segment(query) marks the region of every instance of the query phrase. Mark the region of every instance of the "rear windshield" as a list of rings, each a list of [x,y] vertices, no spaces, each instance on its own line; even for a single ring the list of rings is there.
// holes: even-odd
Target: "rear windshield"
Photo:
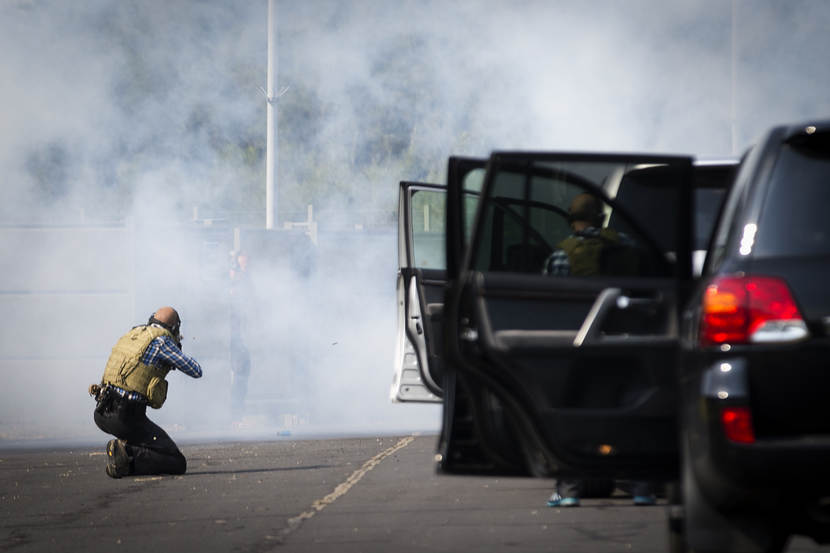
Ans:
[[[789,145],[785,146],[776,164],[767,196],[758,223],[758,229],[753,253],[758,257],[781,256],[803,256],[826,255],[830,252],[830,176],[830,150],[825,143],[814,142],[810,148],[804,145],[796,147]]]

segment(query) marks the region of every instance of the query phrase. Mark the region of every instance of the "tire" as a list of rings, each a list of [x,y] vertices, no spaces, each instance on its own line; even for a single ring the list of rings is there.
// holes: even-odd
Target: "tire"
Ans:
[[[666,495],[668,503],[667,516],[669,548],[668,549],[669,553],[687,553],[688,549],[686,540],[685,527],[685,515],[683,507],[682,490],[680,481],[674,481],[667,486]]]
[[[786,545],[788,538],[787,534],[775,528],[772,521],[758,513],[746,512],[720,512],[707,498],[694,472],[689,454],[687,438],[684,437],[682,461],[682,488],[683,508],[680,516],[681,524],[672,536],[671,518],[670,514],[670,544],[672,553],[753,553],[780,553]],[[674,540],[679,542],[673,545]]]

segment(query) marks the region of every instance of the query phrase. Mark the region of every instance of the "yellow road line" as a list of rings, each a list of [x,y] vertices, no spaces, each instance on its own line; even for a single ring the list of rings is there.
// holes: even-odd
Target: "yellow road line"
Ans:
[[[360,468],[355,471],[343,482],[336,486],[334,490],[321,499],[315,500],[309,509],[287,520],[287,527],[282,530],[280,534],[280,539],[283,540],[294,531],[306,520],[310,519],[337,499],[345,494],[370,471],[378,465],[382,460],[408,445],[414,440],[414,436],[409,436],[401,439],[398,443],[376,455],[364,463]]]

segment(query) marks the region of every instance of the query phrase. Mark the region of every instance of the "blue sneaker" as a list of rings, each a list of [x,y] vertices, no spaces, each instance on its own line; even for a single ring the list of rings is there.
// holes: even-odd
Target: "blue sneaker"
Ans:
[[[578,497],[562,497],[557,493],[553,493],[547,502],[547,507],[577,507],[580,505],[580,501]]]
[[[650,506],[656,504],[656,497],[653,495],[635,495],[633,498],[634,505],[639,506]]]

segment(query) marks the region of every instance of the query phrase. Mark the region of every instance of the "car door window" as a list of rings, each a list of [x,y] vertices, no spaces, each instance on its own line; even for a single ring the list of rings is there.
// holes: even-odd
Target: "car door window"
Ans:
[[[490,195],[484,209],[473,268],[482,271],[559,274],[565,276],[666,276],[670,271],[669,259],[674,251],[676,222],[668,206],[674,205],[676,189],[660,185],[665,168],[657,166],[644,167],[617,163],[541,163],[532,169],[507,167],[493,175]],[[573,226],[571,205],[587,196],[591,198],[597,217],[587,228]],[[594,259],[584,264],[575,264],[572,271],[551,271],[550,262],[559,259],[565,262],[576,253],[590,250]],[[648,214],[643,223],[633,223],[632,214]]]
[[[471,169],[463,178],[463,224],[464,244],[468,244],[473,230],[473,225],[480,198],[480,195],[483,185],[485,173],[485,168]]]
[[[414,267],[446,270],[445,238],[446,228],[446,194],[445,190],[425,189],[414,189],[412,193],[410,203],[412,228]],[[481,168],[472,170],[465,175],[463,181],[463,196],[464,208],[463,228],[465,244],[469,242],[478,205],[485,171]]]
[[[426,269],[446,269],[445,238],[445,214],[446,194],[443,190],[413,190],[411,196],[412,245],[414,262],[415,267]]]

